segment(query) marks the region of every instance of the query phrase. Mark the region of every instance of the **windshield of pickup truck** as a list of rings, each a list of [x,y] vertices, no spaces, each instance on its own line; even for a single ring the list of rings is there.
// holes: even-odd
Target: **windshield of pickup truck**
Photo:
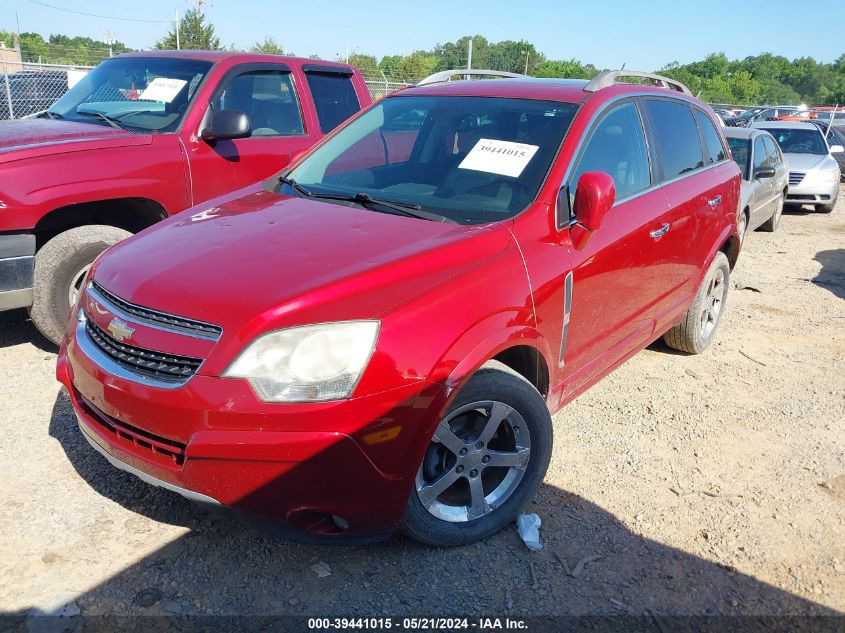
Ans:
[[[496,221],[516,215],[535,199],[575,113],[577,104],[511,98],[450,96],[397,96],[386,98],[342,129],[283,178],[283,191],[290,194],[323,198],[331,196],[341,201],[356,197],[366,208],[378,211],[401,213],[400,206],[447,221],[469,224]]]
[[[825,141],[820,131],[813,129],[770,128],[765,130],[772,134],[780,146],[783,153],[795,153],[819,155],[824,155],[828,154],[828,149]]]
[[[82,78],[46,112],[48,117],[122,128],[138,131],[173,131],[179,126],[197,89],[211,67],[211,63],[197,60],[156,57],[120,57],[103,62]]]

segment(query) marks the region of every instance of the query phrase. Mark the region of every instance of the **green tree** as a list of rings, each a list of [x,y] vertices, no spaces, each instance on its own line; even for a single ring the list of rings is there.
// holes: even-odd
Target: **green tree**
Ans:
[[[205,23],[205,14],[199,9],[189,9],[180,20],[179,31],[180,47],[184,49],[205,50],[222,50],[219,38],[215,36],[214,25]],[[154,46],[158,49],[172,50],[177,48],[175,24],[168,34]]]
[[[279,44],[276,41],[272,36],[266,36],[262,42],[257,42],[250,48],[250,52],[278,55],[285,55],[286,53],[283,47]]]
[[[579,61],[574,59],[568,60],[545,60],[537,66],[533,74],[537,77],[589,79],[595,75],[594,68],[586,66]]]
[[[359,53],[349,54],[349,59],[348,63],[356,67],[367,77],[380,77],[379,66],[377,59],[373,56]]]

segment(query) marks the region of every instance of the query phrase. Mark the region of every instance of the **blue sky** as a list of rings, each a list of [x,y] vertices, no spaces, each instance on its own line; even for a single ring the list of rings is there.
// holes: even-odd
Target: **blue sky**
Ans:
[[[439,42],[452,41],[465,34],[481,34],[494,41],[528,39],[551,59],[574,58],[603,67],[621,67],[653,70],[673,61],[689,62],[715,51],[723,51],[732,59],[767,51],[793,58],[807,55],[829,63],[845,51],[845,0],[807,3],[773,0],[763,2],[710,0],[696,2],[673,0],[567,2],[562,0],[427,0],[423,2],[379,2],[368,0],[317,0],[310,2],[242,0],[216,0],[205,9],[224,45],[248,46],[270,35],[294,54],[334,58],[349,50],[380,56],[429,48]],[[101,40],[107,30],[131,47],[148,48],[167,31],[169,24],[112,20],[76,15],[23,0],[0,0],[0,28],[14,30],[16,10],[22,31],[90,36]],[[176,10],[183,12],[191,6],[184,0],[145,0],[139,3],[118,3],[111,0],[43,0],[52,5],[113,17],[171,20]]]

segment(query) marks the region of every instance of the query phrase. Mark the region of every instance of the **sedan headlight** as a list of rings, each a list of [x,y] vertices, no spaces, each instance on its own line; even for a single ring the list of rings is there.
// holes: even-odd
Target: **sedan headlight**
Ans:
[[[824,182],[834,182],[838,181],[840,176],[840,172],[838,168],[835,168],[831,170],[825,170],[820,172],[820,180]]]
[[[374,350],[379,328],[379,321],[349,321],[303,326],[270,332],[259,337],[246,347],[224,373],[225,377],[245,378],[249,381],[261,399],[267,402],[308,402],[334,400],[347,398],[355,388]]]

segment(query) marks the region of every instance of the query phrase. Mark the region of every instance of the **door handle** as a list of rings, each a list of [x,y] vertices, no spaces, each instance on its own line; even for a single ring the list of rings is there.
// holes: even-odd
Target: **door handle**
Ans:
[[[669,231],[670,227],[670,223],[664,223],[660,228],[650,231],[650,235],[653,239],[657,239],[665,234]]]
[[[708,201],[708,204],[711,208],[716,206],[721,203],[722,199],[722,195],[717,195],[716,197]]]

